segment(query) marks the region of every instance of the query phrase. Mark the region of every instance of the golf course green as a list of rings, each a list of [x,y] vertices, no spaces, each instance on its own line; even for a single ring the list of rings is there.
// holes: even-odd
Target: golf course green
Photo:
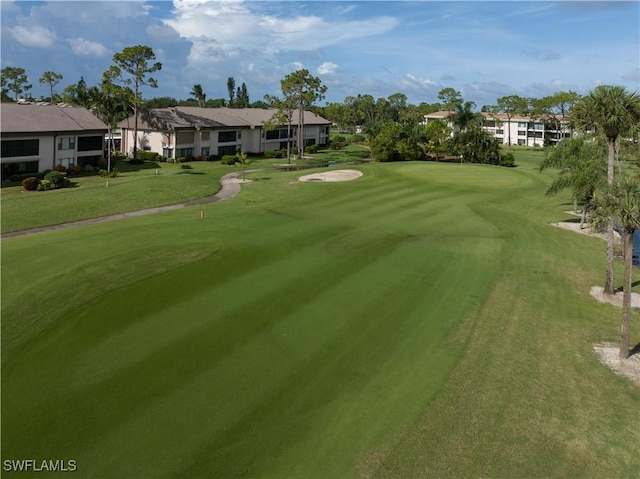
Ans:
[[[362,178],[338,183],[300,183],[299,172],[263,171],[248,174],[240,195],[230,200],[168,212],[2,241],[2,460],[74,460],[77,478],[213,477],[294,478],[389,477],[631,477],[640,470],[640,387],[600,364],[592,345],[618,339],[621,310],[592,300],[588,289],[604,280],[605,242],[550,226],[552,222],[571,220],[569,195],[548,198],[544,193],[554,171],[538,172],[539,156],[520,154],[517,168],[420,162],[358,165]],[[5,471],[6,477],[59,477],[61,473]],[[630,343],[640,343],[639,313],[633,313]],[[617,287],[623,270],[618,262]]]

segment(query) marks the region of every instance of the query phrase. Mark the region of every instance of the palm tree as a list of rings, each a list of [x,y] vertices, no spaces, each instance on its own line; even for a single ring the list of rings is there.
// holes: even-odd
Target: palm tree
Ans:
[[[206,95],[204,92],[201,84],[195,84],[192,89],[191,94],[198,102],[198,107],[203,108],[205,104],[206,99]]]
[[[621,328],[621,333],[619,357],[626,360],[629,356],[630,321],[631,315],[631,299],[633,256],[633,238],[635,231],[640,229],[640,182],[626,173],[605,190],[595,203],[596,208],[592,223],[596,228],[604,223],[608,225],[612,219],[618,224],[623,236],[624,271],[623,290],[623,318]]]
[[[455,107],[454,113],[451,118],[452,123],[458,128],[458,131],[465,131],[470,124],[478,119],[478,114],[472,111],[477,105],[472,101],[467,101],[463,103],[456,104]]]
[[[552,167],[560,168],[560,174],[551,184],[546,191],[546,195],[554,195],[565,189],[570,189],[573,195],[574,203],[574,210],[577,211],[577,202],[583,203],[580,225],[582,230],[588,212],[593,206],[597,190],[606,185],[606,171],[607,167],[605,159],[602,153],[605,147],[602,141],[588,141],[583,137],[577,138],[568,138],[561,140],[557,146],[551,150],[541,164],[540,171]]]
[[[637,92],[628,92],[624,87],[605,85],[600,85],[578,101],[570,111],[570,124],[572,128],[587,132],[602,132],[607,139],[608,149],[608,159],[607,178],[608,184],[612,187],[614,180],[614,170],[616,154],[616,142],[620,134],[625,134],[634,130],[640,122],[640,97]],[[604,294],[614,294],[614,260],[613,247],[614,241],[613,224],[611,220],[607,230],[607,269],[604,290]]]

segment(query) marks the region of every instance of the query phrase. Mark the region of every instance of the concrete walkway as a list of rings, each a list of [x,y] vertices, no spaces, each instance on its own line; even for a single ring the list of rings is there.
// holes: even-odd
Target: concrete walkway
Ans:
[[[62,224],[46,226],[1,234],[1,240],[12,238],[60,230],[117,220],[125,218],[135,217],[148,215],[185,208],[186,207],[211,203],[232,198],[238,194],[241,188],[237,178],[243,172],[235,172],[224,175],[221,179],[221,189],[216,194],[212,196],[177,204],[134,211],[66,223]],[[254,169],[252,170],[247,170],[246,173],[261,171],[260,169]]]

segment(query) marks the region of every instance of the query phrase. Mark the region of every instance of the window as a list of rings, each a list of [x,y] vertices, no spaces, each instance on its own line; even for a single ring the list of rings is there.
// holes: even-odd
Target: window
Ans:
[[[193,144],[194,142],[194,132],[192,131],[181,131],[176,133],[176,144]]]
[[[518,139],[518,145],[523,145],[527,144],[524,142],[527,140],[523,139]]]
[[[497,135],[502,135],[504,134],[504,130],[502,129],[497,129],[496,132]]]
[[[210,152],[210,147],[202,147],[201,150],[201,155],[205,156],[209,156]]]
[[[39,153],[39,139],[30,139],[28,140],[3,140],[1,143],[1,156],[4,157],[37,156]]]
[[[235,142],[236,140],[236,131],[222,131],[218,133],[218,142],[220,143],[231,142]],[[235,151],[235,146],[234,148],[234,153]]]
[[[242,138],[242,132],[240,129],[237,133],[237,138],[240,139]]]
[[[208,131],[202,131],[201,134],[201,139],[204,141],[208,141],[210,137],[210,132]]]
[[[61,165],[65,167],[66,169],[70,169],[74,164],[74,158],[59,158],[55,160],[55,166],[59,166]]]
[[[518,122],[518,128],[527,128],[527,123],[525,122]]]
[[[280,138],[278,130],[270,130],[266,132],[266,139],[269,140],[279,139]]]
[[[495,120],[485,120],[484,125],[484,126],[493,128],[494,126],[495,128]]]
[[[526,134],[526,131],[521,131],[519,130],[518,132],[518,136],[526,136],[527,132]]]
[[[227,155],[235,155],[236,153],[236,147],[235,145],[233,146],[223,146],[218,148],[218,153],[220,156]]]
[[[60,150],[71,150],[75,149],[75,138],[73,137],[59,137],[58,140],[57,149]]]
[[[164,149],[163,147],[163,156],[166,158],[172,158],[173,152],[173,150],[174,149],[165,147]]]
[[[181,149],[176,149],[176,156],[177,158],[186,157],[193,157],[193,148],[179,148]]]
[[[24,162],[8,163],[2,164],[2,180],[9,180],[12,175],[32,173],[38,173],[38,161],[27,161],[29,162]]]
[[[99,163],[101,158],[101,154],[96,156],[91,156],[81,157],[77,159],[77,164],[80,166],[85,166],[89,165],[95,167],[99,167]],[[112,163],[113,165],[113,161],[112,159]]]
[[[92,136],[88,137],[78,137],[77,141],[78,147],[78,151],[94,151],[103,149],[103,136]]]

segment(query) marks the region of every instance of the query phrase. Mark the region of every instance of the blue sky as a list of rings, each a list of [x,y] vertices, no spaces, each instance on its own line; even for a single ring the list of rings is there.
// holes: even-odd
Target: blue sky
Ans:
[[[629,2],[423,1],[213,1],[191,0],[118,2],[114,1],[69,1],[37,2],[1,0],[1,66],[24,67],[33,86],[32,96],[47,95],[47,88],[37,82],[42,73],[49,70],[64,74],[57,91],[83,77],[91,85],[100,81],[103,72],[112,64],[112,55],[127,46],[139,44],[151,46],[164,68],[154,75],[160,87],[143,89],[143,96],[172,96],[178,99],[187,99],[194,84],[201,83],[208,98],[227,98],[226,81],[229,76],[247,84],[251,102],[279,92],[280,81],[287,73],[305,67],[329,88],[324,101],[342,102],[346,96],[361,94],[385,97],[397,92],[405,93],[412,104],[437,102],[437,94],[443,87],[453,87],[479,106],[495,103],[498,97],[513,94],[530,97],[539,97],[570,89],[583,95],[599,84],[619,84],[633,91],[640,90],[640,1]]]

